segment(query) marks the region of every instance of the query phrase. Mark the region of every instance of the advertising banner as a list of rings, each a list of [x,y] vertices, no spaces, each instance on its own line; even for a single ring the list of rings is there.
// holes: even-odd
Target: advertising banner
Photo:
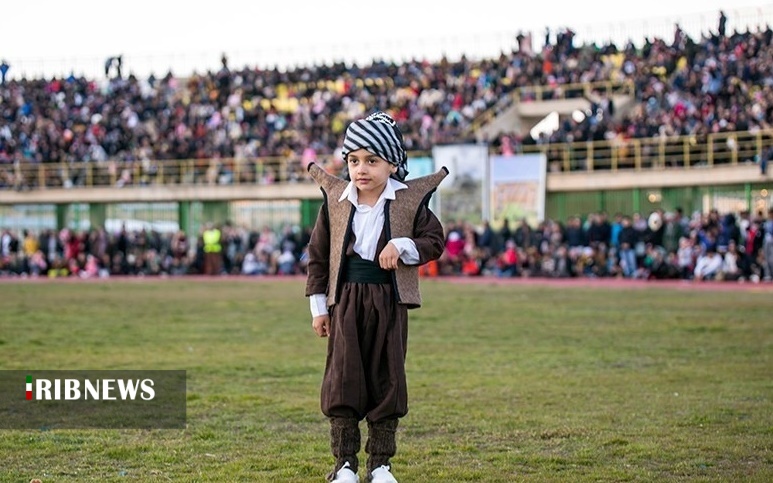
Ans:
[[[525,218],[532,227],[545,219],[546,159],[545,156],[541,154],[530,154],[526,155],[491,156],[490,164],[491,222],[499,227],[506,217],[512,223]]]
[[[438,211],[442,221],[469,221],[473,223],[479,223],[481,219],[487,219],[489,215],[489,202],[487,177],[488,157],[488,146],[483,144],[454,145],[434,146],[432,152],[434,162],[435,172],[443,166],[448,168],[449,174],[438,190],[439,206]]]

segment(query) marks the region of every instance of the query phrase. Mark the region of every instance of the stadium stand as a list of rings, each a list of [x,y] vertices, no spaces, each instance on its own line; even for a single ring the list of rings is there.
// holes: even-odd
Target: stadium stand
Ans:
[[[614,45],[574,47],[569,37],[535,55],[515,51],[495,59],[386,64],[382,62],[359,68],[341,64],[289,71],[223,68],[217,72],[183,79],[167,76],[160,79],[112,78],[106,83],[81,78],[10,80],[1,88],[3,128],[0,132],[0,162],[88,162],[288,156],[301,156],[309,148],[316,154],[333,154],[346,123],[375,107],[391,109],[404,129],[410,150],[428,150],[434,145],[471,137],[468,130],[477,117],[498,103],[516,96],[520,102],[561,98],[591,98],[590,113],[579,121],[568,116],[549,137],[531,138],[528,133],[504,132],[516,144],[570,142],[686,135],[702,138],[715,133],[769,129],[773,98],[770,64],[772,30],[768,27],[757,32],[734,33],[728,36],[706,35],[697,42],[678,34],[672,44],[658,38],[637,48],[630,44],[621,49]],[[606,84],[632,86],[635,102],[628,104],[625,115],[617,115]],[[581,86],[602,83],[590,94]]]

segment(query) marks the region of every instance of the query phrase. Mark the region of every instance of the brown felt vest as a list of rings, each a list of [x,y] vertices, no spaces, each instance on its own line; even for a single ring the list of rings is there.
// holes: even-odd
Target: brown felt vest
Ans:
[[[330,271],[328,284],[327,305],[331,306],[338,302],[342,280],[341,273],[343,269],[342,258],[351,235],[351,226],[355,210],[353,205],[346,199],[338,201],[348,184],[347,181],[329,174],[312,162],[309,166],[309,171],[312,177],[320,186],[325,197],[330,225]],[[385,228],[387,240],[402,237],[412,238],[415,220],[421,206],[427,203],[429,198],[449,172],[444,167],[436,173],[404,182],[409,188],[396,191],[395,200],[388,200],[385,206]],[[392,279],[398,303],[407,305],[409,309],[421,306],[421,298],[419,287],[418,266],[411,266],[398,262],[398,268],[393,273]]]

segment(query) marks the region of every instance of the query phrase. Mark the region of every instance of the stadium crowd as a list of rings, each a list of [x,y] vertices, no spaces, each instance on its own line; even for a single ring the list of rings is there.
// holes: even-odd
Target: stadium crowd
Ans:
[[[615,116],[614,101],[600,92],[583,119],[566,117],[555,132],[537,137],[506,131],[487,141],[503,152],[517,151],[522,144],[662,137],[691,134],[699,142],[710,133],[769,129],[773,118],[773,30],[769,27],[755,31],[726,32],[722,21],[717,30],[692,40],[677,24],[673,40],[647,39],[642,46],[592,45],[575,46],[571,29],[546,36],[546,46],[535,53],[519,34],[517,48],[496,58],[429,61],[415,60],[402,63],[375,61],[366,66],[338,64],[291,69],[230,68],[224,55],[220,70],[183,78],[172,75],[142,79],[106,68],[109,79],[66,78],[9,80],[0,85],[0,187],[33,187],[38,179],[21,180],[11,167],[14,162],[108,163],[117,161],[138,162],[149,179],[158,171],[155,161],[173,159],[252,159],[280,155],[299,168],[320,156],[339,153],[338,143],[348,122],[373,109],[389,110],[401,125],[409,151],[429,150],[434,145],[465,140],[476,117],[493,106],[508,102],[515,88],[538,85],[550,87],[546,95],[582,96],[582,92],[562,92],[563,85],[595,82],[634,83],[636,103],[625,117]],[[121,183],[132,182],[129,175]]]
[[[577,216],[570,217],[565,224],[548,220],[533,228],[524,219],[515,228],[506,222],[498,231],[485,224],[479,230],[467,223],[449,225],[445,252],[438,268],[441,273],[471,276],[482,275],[565,278],[569,277],[655,279],[714,280],[749,281],[771,280],[773,273],[773,208],[768,212],[766,220],[760,213],[752,217],[748,211],[741,212],[738,220],[732,212],[721,216],[715,209],[704,215],[697,212],[687,218],[678,207],[674,212],[655,211],[645,217],[636,212],[631,215],[615,214],[611,221],[606,213],[593,213],[584,220]]]
[[[502,277],[603,278],[722,280],[759,282],[773,278],[773,208],[766,215],[742,212],[738,218],[732,213],[721,215],[715,210],[687,217],[678,209],[673,212],[654,211],[648,216],[615,214],[611,221],[605,213],[593,213],[585,221],[575,216],[562,223],[548,219],[535,228],[523,221],[512,227],[507,221],[497,230],[485,223],[479,228],[467,223],[451,223],[446,226],[446,250],[438,262],[423,266],[421,271],[424,276],[458,275],[467,276],[489,275]],[[101,229],[88,232],[44,231],[38,236],[24,230],[19,236],[6,229],[0,235],[0,276],[82,277],[184,275],[205,273],[205,243],[202,235],[195,240],[188,239],[184,232],[163,235],[154,231],[128,231],[124,228],[115,234]],[[287,226],[278,233],[267,227],[259,231],[251,231],[226,223],[220,228],[219,251],[222,260],[217,273],[235,275],[304,275],[309,231]]]
[[[564,58],[560,62],[609,80],[633,82],[638,102],[630,114],[618,122],[613,121],[614,108],[606,99],[595,107],[605,115],[592,116],[581,123],[566,122],[550,136],[550,142],[567,141],[608,140],[621,136],[627,138],[688,135],[704,139],[710,133],[763,130],[770,127],[773,111],[773,67],[771,63],[773,32],[770,27],[756,32],[707,34],[697,41],[687,36],[677,24],[672,43],[661,39],[647,40],[639,50],[629,43],[621,50],[610,44],[599,50],[581,49],[578,58]],[[551,82],[555,84],[567,80],[586,80],[571,77],[571,73],[563,73]]]

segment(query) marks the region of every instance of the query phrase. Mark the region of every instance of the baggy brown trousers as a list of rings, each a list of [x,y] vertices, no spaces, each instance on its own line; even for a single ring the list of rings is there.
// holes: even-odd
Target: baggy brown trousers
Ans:
[[[406,306],[395,303],[392,284],[370,284],[345,282],[342,287],[340,301],[331,310],[331,332],[328,343],[327,358],[321,393],[321,407],[323,414],[329,417],[352,418],[374,422],[403,417],[407,412],[407,389],[405,371],[405,361],[407,350],[408,319]]]

